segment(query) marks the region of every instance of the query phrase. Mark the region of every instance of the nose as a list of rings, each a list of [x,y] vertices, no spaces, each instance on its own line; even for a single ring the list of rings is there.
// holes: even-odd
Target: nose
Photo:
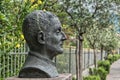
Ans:
[[[63,41],[67,39],[67,37],[63,31],[62,32],[62,39]]]

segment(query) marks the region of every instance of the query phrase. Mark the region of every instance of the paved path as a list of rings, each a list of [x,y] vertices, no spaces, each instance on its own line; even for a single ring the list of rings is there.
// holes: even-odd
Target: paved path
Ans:
[[[110,72],[107,76],[107,79],[105,80],[120,80],[120,59],[116,61],[111,65]]]

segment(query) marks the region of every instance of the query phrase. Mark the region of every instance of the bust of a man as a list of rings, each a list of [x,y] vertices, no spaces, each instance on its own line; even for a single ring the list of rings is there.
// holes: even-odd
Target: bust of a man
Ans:
[[[62,30],[61,28],[61,24],[57,16],[47,11],[37,10],[27,15],[23,23],[22,32],[23,30],[24,37],[30,49],[30,50],[27,57],[25,62],[22,68],[19,73],[19,76],[17,77],[24,78],[48,78],[57,77],[58,75],[57,69],[52,61],[53,58],[57,55],[63,52],[63,46],[62,48],[63,42],[65,39],[66,41],[66,36]]]

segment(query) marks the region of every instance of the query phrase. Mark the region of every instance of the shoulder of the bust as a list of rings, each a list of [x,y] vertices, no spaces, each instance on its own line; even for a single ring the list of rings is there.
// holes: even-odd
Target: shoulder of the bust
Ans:
[[[21,72],[26,72],[26,70],[28,74],[32,71],[37,70],[39,72],[43,72],[47,74],[52,77],[54,77],[58,76],[58,73],[56,68],[54,64],[53,66],[53,62],[52,64],[51,61],[47,61],[41,58],[39,58],[35,56],[28,55],[28,56],[22,69],[21,68]]]

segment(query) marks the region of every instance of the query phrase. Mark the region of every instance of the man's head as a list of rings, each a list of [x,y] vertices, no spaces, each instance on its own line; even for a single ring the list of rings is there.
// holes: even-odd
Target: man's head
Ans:
[[[35,11],[27,15],[23,23],[23,27],[22,28],[25,39],[28,44],[29,47],[31,51],[40,52],[42,51],[40,50],[46,51],[48,54],[51,53],[50,55],[56,56],[55,55],[58,53],[62,53],[63,51],[62,44],[63,46],[63,41],[66,40],[66,34],[65,36],[64,32],[62,32],[61,28],[61,24],[57,16],[49,12],[45,11],[38,10],[36,11]]]

